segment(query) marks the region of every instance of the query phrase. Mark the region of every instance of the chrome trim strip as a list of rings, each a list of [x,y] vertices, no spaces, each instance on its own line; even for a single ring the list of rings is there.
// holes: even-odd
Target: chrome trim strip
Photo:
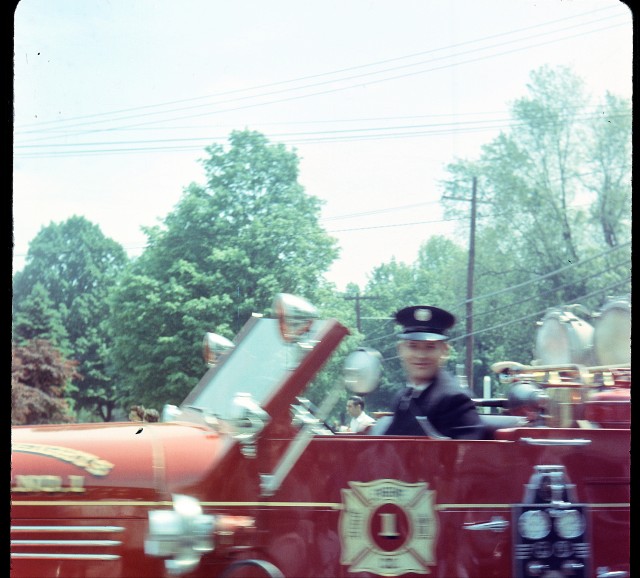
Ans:
[[[105,501],[49,501],[45,500],[39,501],[19,501],[13,500],[11,506],[76,506],[80,507],[87,506],[97,506],[112,507],[117,506],[140,507],[171,507],[174,503],[169,501],[145,502]],[[328,502],[271,502],[267,501],[253,502],[210,502],[204,501],[200,503],[202,507],[224,508],[231,507],[258,508],[288,507],[299,508],[324,508],[336,510],[343,510],[343,504]],[[490,504],[474,503],[444,504],[436,504],[436,509],[456,509],[510,508],[514,505],[510,503]],[[629,502],[621,503],[600,503],[584,504],[592,508],[631,507]]]
[[[42,540],[33,539],[29,540],[11,540],[11,545],[14,546],[97,546],[114,547],[122,544],[122,541],[110,540]]]
[[[117,526],[11,526],[11,532],[85,532],[90,533],[123,532],[125,527]]]
[[[56,506],[60,507],[69,506],[75,506],[84,507],[88,506],[127,507],[151,507],[164,506],[171,507],[173,503],[170,501],[148,501],[104,500],[87,501],[79,500],[56,500],[52,501],[46,500],[12,500],[12,506]]]
[[[462,526],[462,529],[466,530],[477,531],[485,531],[502,532],[509,528],[510,523],[501,516],[495,516],[491,521],[487,522],[465,525]]]
[[[529,445],[546,446],[585,446],[591,444],[592,440],[579,438],[569,439],[536,438],[522,437],[520,441]]]
[[[120,559],[120,555],[96,554],[63,554],[45,553],[41,554],[37,553],[11,553],[11,558],[18,559],[51,559],[58,560],[56,559],[65,560],[92,560],[111,561]]]

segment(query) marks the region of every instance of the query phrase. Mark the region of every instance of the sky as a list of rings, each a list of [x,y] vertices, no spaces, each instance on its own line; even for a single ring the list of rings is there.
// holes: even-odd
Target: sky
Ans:
[[[464,236],[469,223],[443,220],[440,203],[448,163],[479,157],[482,147],[508,128],[510,107],[516,99],[526,97],[531,72],[543,66],[568,67],[583,80],[596,103],[608,92],[632,98],[632,12],[618,0],[277,0],[23,0],[17,5],[14,21],[13,271],[22,269],[29,244],[41,228],[79,214],[99,226],[104,234],[120,243],[133,258],[141,253],[147,240],[140,227],[158,225],[175,206],[189,183],[206,183],[201,161],[212,143],[226,144],[231,130],[253,129],[297,152],[300,162],[299,181],[307,193],[323,200],[321,224],[339,242],[340,258],[326,275],[341,291],[351,282],[364,287],[374,267],[392,260],[412,264],[420,248],[432,235]]]

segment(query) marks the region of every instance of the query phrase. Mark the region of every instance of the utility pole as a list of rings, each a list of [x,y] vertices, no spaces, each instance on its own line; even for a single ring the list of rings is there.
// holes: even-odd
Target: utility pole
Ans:
[[[469,253],[467,275],[466,316],[466,325],[465,329],[466,333],[465,346],[465,371],[468,385],[472,392],[474,391],[473,368],[473,354],[474,348],[473,325],[473,306],[474,284],[475,248],[475,240],[477,205],[477,178],[473,176],[472,183],[471,212],[470,221]],[[458,200],[469,202],[469,199],[456,197],[443,196],[443,199]]]
[[[473,334],[473,306],[474,284],[475,248],[476,215],[477,211],[477,179],[474,175],[472,185],[471,214],[469,249],[467,280],[466,317],[466,367],[465,369],[470,390],[474,392],[473,365],[474,337]]]
[[[345,296],[344,298],[347,300],[355,300],[356,314],[356,325],[358,332],[362,333],[361,322],[361,300],[370,299],[376,299],[379,297],[369,296],[361,296],[358,291],[355,296]]]

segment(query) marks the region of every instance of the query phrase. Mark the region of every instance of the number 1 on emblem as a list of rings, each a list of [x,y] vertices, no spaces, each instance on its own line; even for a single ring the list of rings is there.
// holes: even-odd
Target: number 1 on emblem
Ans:
[[[393,513],[380,513],[381,519],[381,525],[379,535],[384,538],[396,538],[400,535],[397,531],[396,519],[396,515]]]

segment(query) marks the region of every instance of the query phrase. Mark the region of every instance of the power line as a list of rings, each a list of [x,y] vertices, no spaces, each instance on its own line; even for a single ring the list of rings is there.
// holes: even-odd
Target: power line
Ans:
[[[585,264],[595,259],[605,257],[611,253],[616,251],[631,243],[628,242],[584,260],[556,270],[546,275],[537,277],[524,283],[507,287],[499,291],[481,295],[474,297],[475,301],[494,295],[517,290],[523,286],[540,281],[559,272],[564,271],[571,267],[577,267]],[[615,283],[600,290],[598,290],[585,296],[578,297],[578,299],[585,299],[616,287],[630,281],[630,277]],[[476,331],[474,335],[496,328],[502,327],[503,324],[489,328]],[[373,341],[379,341],[383,339],[393,337],[393,333],[377,337]],[[586,280],[594,275],[588,275],[577,280],[578,282]],[[544,314],[544,311],[521,318],[525,319],[531,316]],[[457,336],[454,340],[460,339],[466,336]],[[525,302],[535,298],[531,297],[522,301]],[[393,318],[378,318],[381,320],[389,320]],[[547,291],[550,292],[559,288],[552,288]],[[451,308],[455,311],[461,305]],[[517,304],[510,304],[510,307]],[[461,304],[466,304],[466,301]]]
[[[543,309],[545,310],[535,312],[535,313],[525,315],[519,318],[486,328],[481,329],[473,333],[476,335],[501,328],[535,317],[539,317],[545,314],[548,308]],[[631,277],[627,277],[609,285],[603,288],[598,289],[589,293],[575,298],[578,300],[584,300],[595,296],[600,295],[631,281]],[[451,339],[450,341],[455,341],[466,338],[465,334]]]
[[[334,230],[326,231],[329,233],[338,233],[358,231],[387,228],[402,227],[429,224],[434,224],[453,221],[459,221],[462,219],[456,218],[449,218],[451,219],[430,220],[410,222],[391,224],[377,225]]]
[[[429,201],[399,206],[388,207],[383,209],[354,213],[323,218],[322,221],[325,222],[329,221],[375,215],[390,212],[416,208],[439,203],[439,201]]]
[[[534,278],[519,284],[493,292],[476,297],[475,300],[484,299],[502,294],[511,291],[525,287],[529,285],[556,275],[569,269],[592,261],[595,259],[605,256],[629,245],[632,242],[628,241],[606,251],[602,253],[580,261],[560,268],[543,275]],[[457,304],[455,308],[464,306],[467,301]]]
[[[44,124],[51,124],[55,125],[72,121],[89,119],[96,117],[125,113],[200,100],[230,95],[303,81],[362,69],[425,55],[440,51],[446,50],[477,43],[534,29],[544,27],[569,20],[574,20],[605,11],[613,13],[611,17],[617,17],[610,8],[599,8],[581,14],[545,22],[538,24],[454,44],[446,47],[442,47],[368,63],[291,79],[251,86],[246,88],[229,90],[209,95],[178,100],[162,103],[150,104],[102,113],[98,113],[65,119],[57,119],[50,121],[43,121],[18,126],[36,126],[40,127]],[[599,24],[603,18],[599,18],[590,22],[576,24],[572,27],[595,23]]]
[[[575,281],[569,281],[569,282],[543,290],[540,295],[530,296],[520,300],[506,304],[500,307],[492,307],[486,311],[474,314],[475,319],[483,317],[487,315],[493,315],[505,309],[511,309],[515,306],[522,304],[537,298],[566,288],[575,285]],[[628,260],[624,261],[620,261],[606,268],[596,271],[585,277],[581,277],[579,281],[582,282],[592,279],[605,273],[613,271],[617,268],[629,264]]]
[[[506,327],[536,317],[541,317],[546,313],[546,309],[544,310],[521,316],[521,317],[492,326],[474,331],[474,336]],[[585,295],[578,297],[580,300],[590,298],[607,292],[631,281],[630,277],[619,281]],[[458,340],[466,339],[469,335],[460,335],[449,339],[450,342],[460,341]],[[399,356],[392,356],[394,357],[384,358],[383,361],[391,361],[399,358]]]
[[[513,129],[527,124],[513,119],[500,119],[498,120],[453,122],[433,124],[419,124],[400,126],[383,126],[314,131],[275,133],[264,133],[271,141],[285,142],[290,145],[303,144],[383,140],[418,137],[472,133],[502,129]],[[154,139],[89,141],[70,143],[24,144],[14,144],[14,156],[24,158],[53,157],[82,155],[163,152],[187,152],[201,149],[215,142],[223,143],[228,139],[228,135],[210,135],[202,137],[191,137]],[[590,124],[601,115],[601,111],[578,113],[572,119],[577,122],[581,121]],[[612,114],[611,118],[624,118],[626,114]]]
[[[365,76],[378,75],[408,67],[414,67],[431,61],[424,61],[403,66],[346,77],[283,90],[273,91],[259,95],[258,98],[266,97],[283,92],[297,91],[331,83],[341,82],[358,79],[357,83],[325,90],[268,101],[254,103],[206,112],[201,114],[177,117],[167,120],[173,120],[198,117],[245,109],[257,106],[262,106],[341,91],[360,86],[362,82],[361,78]],[[546,44],[568,39],[576,36],[593,33],[624,24],[620,23],[570,36],[533,45],[517,48],[488,56],[478,56],[466,60],[444,65],[401,74],[379,79],[367,79],[368,85],[395,80],[409,76],[426,73],[441,69],[470,63],[489,58],[523,50]],[[501,46],[497,45],[479,48],[447,56],[446,59],[470,54],[477,55],[479,51]],[[179,109],[156,113],[149,113],[116,119],[116,122],[144,116],[163,114],[167,112],[178,112],[185,109]],[[127,125],[120,127],[105,129],[95,129],[90,132],[101,132],[117,130],[134,126],[143,126],[149,123],[140,123],[136,125]],[[256,97],[257,96],[245,96],[212,104],[218,105]],[[507,42],[503,44],[510,44],[517,41],[527,40],[538,36],[552,34],[547,32]],[[586,24],[601,24],[604,19],[600,18]],[[579,23],[561,30],[584,26],[585,23]],[[67,128],[89,124],[83,123],[79,125],[72,125]],[[112,122],[108,119],[104,121],[100,120],[96,122]],[[211,105],[197,105],[198,108]],[[445,57],[439,57],[432,60],[439,60]],[[166,120],[152,122],[166,122]],[[197,107],[188,107],[189,110]],[[617,14],[610,17],[615,18]]]

